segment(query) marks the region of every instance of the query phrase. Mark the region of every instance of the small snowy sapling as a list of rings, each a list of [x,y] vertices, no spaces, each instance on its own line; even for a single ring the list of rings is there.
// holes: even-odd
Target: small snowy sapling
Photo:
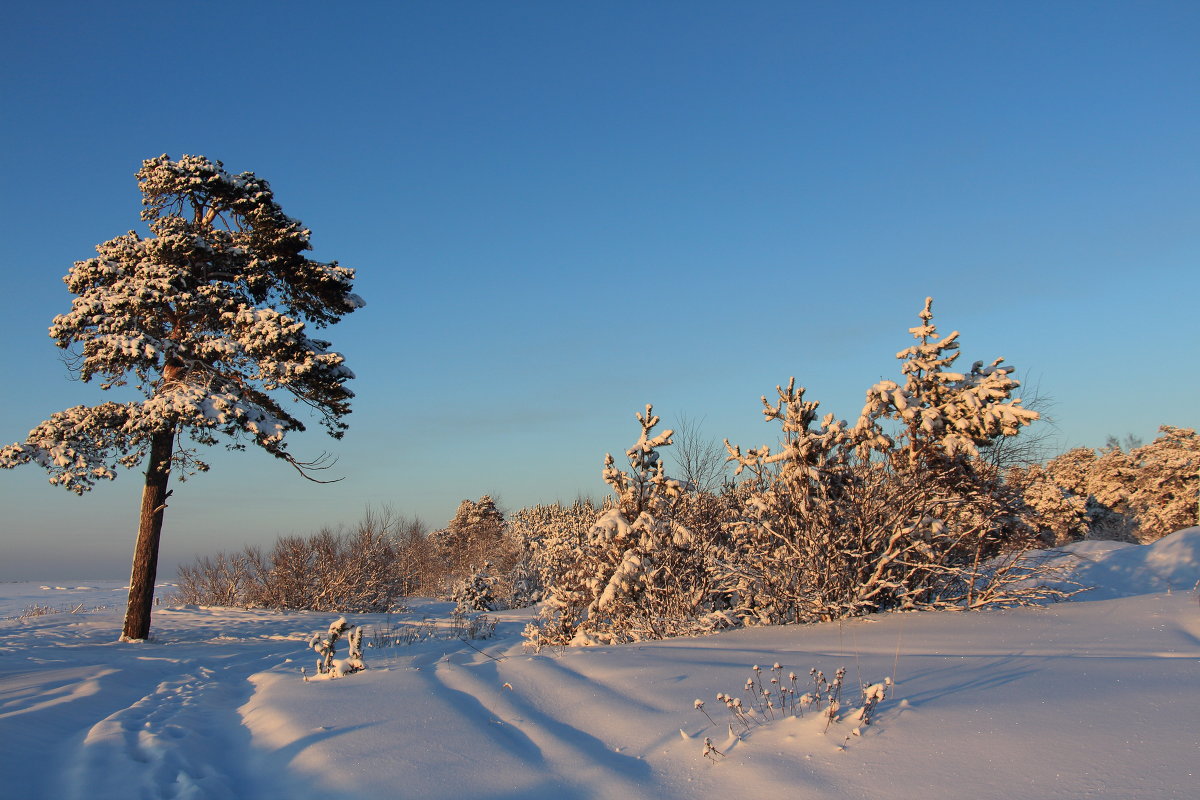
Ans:
[[[316,665],[318,677],[336,678],[366,669],[362,651],[363,628],[349,625],[344,617],[340,617],[330,625],[324,638],[318,631],[310,637],[308,644],[319,656]],[[335,659],[336,644],[344,635],[350,648],[347,658],[343,660]]]

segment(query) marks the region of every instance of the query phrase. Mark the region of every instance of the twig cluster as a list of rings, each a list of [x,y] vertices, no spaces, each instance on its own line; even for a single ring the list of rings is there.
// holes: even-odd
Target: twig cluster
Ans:
[[[782,665],[777,662],[767,671],[757,664],[752,667],[752,674],[747,678],[742,696],[718,691],[715,699],[724,705],[729,715],[729,729],[732,734],[746,733],[758,726],[787,717],[803,717],[807,710],[820,714],[826,721],[822,732],[828,731],[830,725],[841,718],[843,706],[843,689],[846,672],[844,667],[838,668],[831,681],[821,670],[810,669],[807,683],[802,686],[799,676],[793,671],[784,672]],[[892,680],[886,677],[883,682],[861,685],[861,706],[856,715],[863,727],[870,724],[879,706],[886,698]],[[704,700],[696,699],[694,705],[714,727],[719,725],[705,708]],[[709,757],[706,743],[705,757]]]

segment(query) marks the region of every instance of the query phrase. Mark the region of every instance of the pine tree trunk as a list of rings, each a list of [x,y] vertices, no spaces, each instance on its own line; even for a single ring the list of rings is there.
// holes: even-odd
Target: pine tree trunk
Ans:
[[[149,634],[162,523],[168,494],[167,488],[175,433],[173,429],[155,433],[152,437],[139,520],[138,536],[134,551],[127,610],[124,623],[123,640],[145,640]]]

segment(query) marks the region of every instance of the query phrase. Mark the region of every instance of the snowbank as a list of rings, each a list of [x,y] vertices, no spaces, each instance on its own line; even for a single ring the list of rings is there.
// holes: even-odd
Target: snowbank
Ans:
[[[1136,545],[1114,542],[1088,541],[1071,544],[1059,549],[1079,561],[1074,573],[1075,580],[1090,589],[1077,598],[1083,600],[1107,599],[1158,592],[1194,590],[1200,582],[1200,527],[1192,527],[1177,532],[1148,545]]]

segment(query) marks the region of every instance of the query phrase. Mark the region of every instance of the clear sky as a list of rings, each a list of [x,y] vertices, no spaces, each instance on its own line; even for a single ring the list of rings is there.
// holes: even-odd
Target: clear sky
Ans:
[[[338,443],[313,432],[292,445],[298,457],[333,452],[342,483],[318,487],[263,453],[214,453],[212,472],[178,484],[165,520],[161,575],[172,577],[177,561],[357,520],[365,508],[388,505],[439,526],[463,499],[491,492],[505,508],[604,493],[600,471],[606,450],[618,455],[636,439],[635,412],[650,401],[668,424],[682,414],[701,421],[707,435],[750,445],[776,442],[757,399],[793,374],[826,411],[853,418],[870,383],[892,376],[926,294],[942,331],[961,330],[964,362],[1003,356],[1054,400],[1058,447],[1101,445],[1108,434],[1152,439],[1159,424],[1200,427],[1197,347],[1200,342],[1200,4],[1192,2],[505,2],[20,3],[8,8],[0,34],[2,197],[0,442],[17,441],[54,410],[107,399],[97,386],[71,381],[46,328],[71,302],[60,277],[98,243],[140,226],[135,172],[145,157],[199,153],[270,180],[284,211],[312,228],[316,256],[358,269],[357,291],[369,305],[327,333],[358,375],[350,433]],[[81,498],[50,485],[33,466],[0,473],[0,579],[92,579],[128,574],[141,477],[131,472]]]

